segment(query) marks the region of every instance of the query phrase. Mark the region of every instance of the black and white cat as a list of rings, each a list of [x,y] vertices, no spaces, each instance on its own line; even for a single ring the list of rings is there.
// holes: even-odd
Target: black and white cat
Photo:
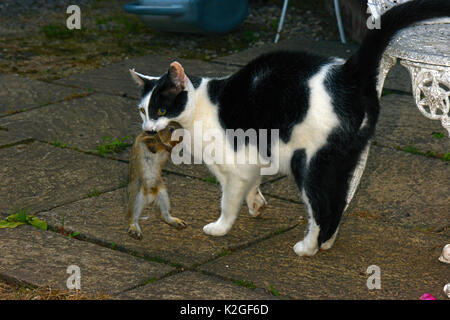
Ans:
[[[229,77],[218,79],[187,77],[180,63],[174,62],[170,65],[168,73],[160,77],[145,76],[131,70],[133,78],[144,89],[139,106],[145,132],[163,130],[170,121],[176,121],[189,131],[193,130],[195,121],[202,121],[203,130],[213,129],[225,135],[225,129],[279,129],[279,139],[269,145],[269,151],[274,153],[281,173],[293,175],[309,214],[308,232],[304,239],[294,246],[294,251],[299,255],[313,256],[319,248],[328,250],[333,245],[346,202],[350,179],[361,154],[374,133],[379,111],[379,104],[376,88],[379,64],[384,50],[397,31],[418,21],[450,15],[450,0],[417,0],[394,7],[381,17],[381,29],[370,30],[356,53],[347,61],[300,52],[279,51],[262,55]],[[218,220],[205,226],[203,230],[207,235],[224,236],[231,228],[245,198],[250,209],[261,180],[260,164],[243,165],[209,164],[209,168],[216,176],[222,187],[221,215]],[[244,152],[259,146],[247,144],[234,152]],[[194,139],[193,143],[202,143]]]

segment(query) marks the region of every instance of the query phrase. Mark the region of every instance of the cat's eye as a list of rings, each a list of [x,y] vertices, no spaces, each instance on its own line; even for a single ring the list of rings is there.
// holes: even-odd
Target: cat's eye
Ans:
[[[166,114],[167,112],[167,110],[163,107],[162,107],[158,109],[158,115],[162,116]]]
[[[170,134],[171,132],[172,134],[175,130],[175,128],[173,127],[169,127]]]
[[[142,112],[145,116],[145,108],[140,108],[140,112]]]

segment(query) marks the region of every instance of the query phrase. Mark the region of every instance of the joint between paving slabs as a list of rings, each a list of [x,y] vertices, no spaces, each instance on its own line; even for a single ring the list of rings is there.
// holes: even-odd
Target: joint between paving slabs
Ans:
[[[125,92],[120,94],[116,93],[112,93],[108,91],[98,91],[94,89],[89,87],[87,88],[74,85],[49,81],[41,80],[50,84],[57,85],[64,87],[71,88],[75,89],[88,90],[89,94],[97,94],[97,93],[110,96],[119,96],[128,99],[136,101],[140,99],[129,95]]]
[[[25,144],[30,144],[34,142],[36,140],[32,138],[27,138],[25,139],[8,144],[0,145],[0,149],[4,149],[18,145]]]
[[[271,290],[271,288],[260,287],[256,286],[253,282],[244,280],[235,279],[231,277],[228,277],[217,274],[209,271],[201,270],[195,270],[195,271],[205,275],[208,276],[230,283],[239,287],[243,287],[253,291],[259,289],[263,290],[267,294],[283,300],[291,300],[295,299],[287,295],[281,295],[279,294],[275,295],[273,290]]]
[[[450,161],[450,152],[439,154],[433,151],[422,151],[418,149],[411,145],[405,147],[399,146],[395,146],[395,147],[382,144],[375,140],[373,142],[372,140],[372,145],[388,149],[395,151],[398,151],[418,156],[425,157],[429,159],[433,159],[441,161],[445,163]]]
[[[32,105],[21,109],[9,112],[7,113],[9,114],[0,115],[0,119],[15,115],[21,113],[27,112],[55,104],[63,102],[71,101],[77,99],[87,97],[95,93],[93,92],[89,92],[87,93],[74,93],[73,95],[65,97],[62,99],[55,101],[50,102],[40,103],[36,105]]]
[[[301,222],[303,223],[298,223],[293,226],[288,227],[272,232],[265,236],[261,238],[245,243],[238,244],[234,246],[231,246],[227,248],[223,248],[220,252],[214,254],[214,256],[202,262],[193,265],[192,267],[188,268],[188,270],[195,271],[199,271],[197,268],[203,265],[211,262],[226,256],[242,250],[247,249],[263,241],[271,239],[275,237],[283,234],[297,227],[306,223],[307,222]]]
[[[154,283],[170,277],[183,272],[188,271],[187,269],[179,269],[177,268],[159,277],[155,277],[143,280],[142,282],[135,286],[126,289],[118,293],[114,294],[114,296],[118,296],[130,291],[143,287],[151,283]],[[188,270],[191,271],[193,270]]]
[[[108,155],[102,155],[97,152],[98,151],[92,150],[87,150],[77,147],[69,146],[66,144],[59,141],[50,142],[45,140],[36,139],[32,139],[38,142],[47,144],[57,148],[63,149],[67,149],[78,152],[88,155],[90,155],[98,157],[105,159],[116,161],[124,163],[129,163],[129,161]]]
[[[252,241],[227,248],[216,254],[212,258],[188,267],[180,263],[171,261],[163,258],[153,256],[128,249],[124,246],[118,245],[113,242],[103,240],[84,235],[81,233],[73,237],[74,239],[87,242],[101,246],[112,250],[116,250],[144,260],[168,265],[173,267],[180,271],[199,271],[196,269],[200,266],[213,261],[231,253],[234,252],[249,248],[258,243],[280,235],[306,223],[307,222],[298,223],[293,226],[288,227],[272,232],[266,236]],[[49,231],[57,233],[61,233],[61,229],[56,225],[48,225]],[[68,229],[64,229],[67,234],[71,234],[75,231]]]

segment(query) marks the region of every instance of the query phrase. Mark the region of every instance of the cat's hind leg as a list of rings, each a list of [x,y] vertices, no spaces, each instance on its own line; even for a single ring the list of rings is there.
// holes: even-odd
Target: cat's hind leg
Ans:
[[[297,243],[294,247],[294,251],[301,256],[310,256],[315,254],[319,248],[326,250],[331,248],[336,238],[341,218],[346,206],[346,200],[349,189],[349,181],[354,168],[358,159],[358,154],[348,154],[345,156],[341,155],[335,150],[327,149],[323,149],[316,154],[311,160],[305,172],[302,193],[303,199],[308,209],[309,221],[307,234],[303,240]]]
[[[243,201],[252,185],[248,183],[248,182],[233,174],[228,174],[222,186],[221,214],[219,219],[217,221],[208,224],[204,226],[203,230],[206,234],[214,236],[222,236],[228,233],[232,227],[237,217]]]

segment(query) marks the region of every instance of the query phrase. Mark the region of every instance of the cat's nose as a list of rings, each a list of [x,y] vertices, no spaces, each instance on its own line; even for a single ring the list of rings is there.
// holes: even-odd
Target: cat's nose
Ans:
[[[158,132],[156,131],[146,131],[145,130],[146,134],[150,135],[154,135]]]

